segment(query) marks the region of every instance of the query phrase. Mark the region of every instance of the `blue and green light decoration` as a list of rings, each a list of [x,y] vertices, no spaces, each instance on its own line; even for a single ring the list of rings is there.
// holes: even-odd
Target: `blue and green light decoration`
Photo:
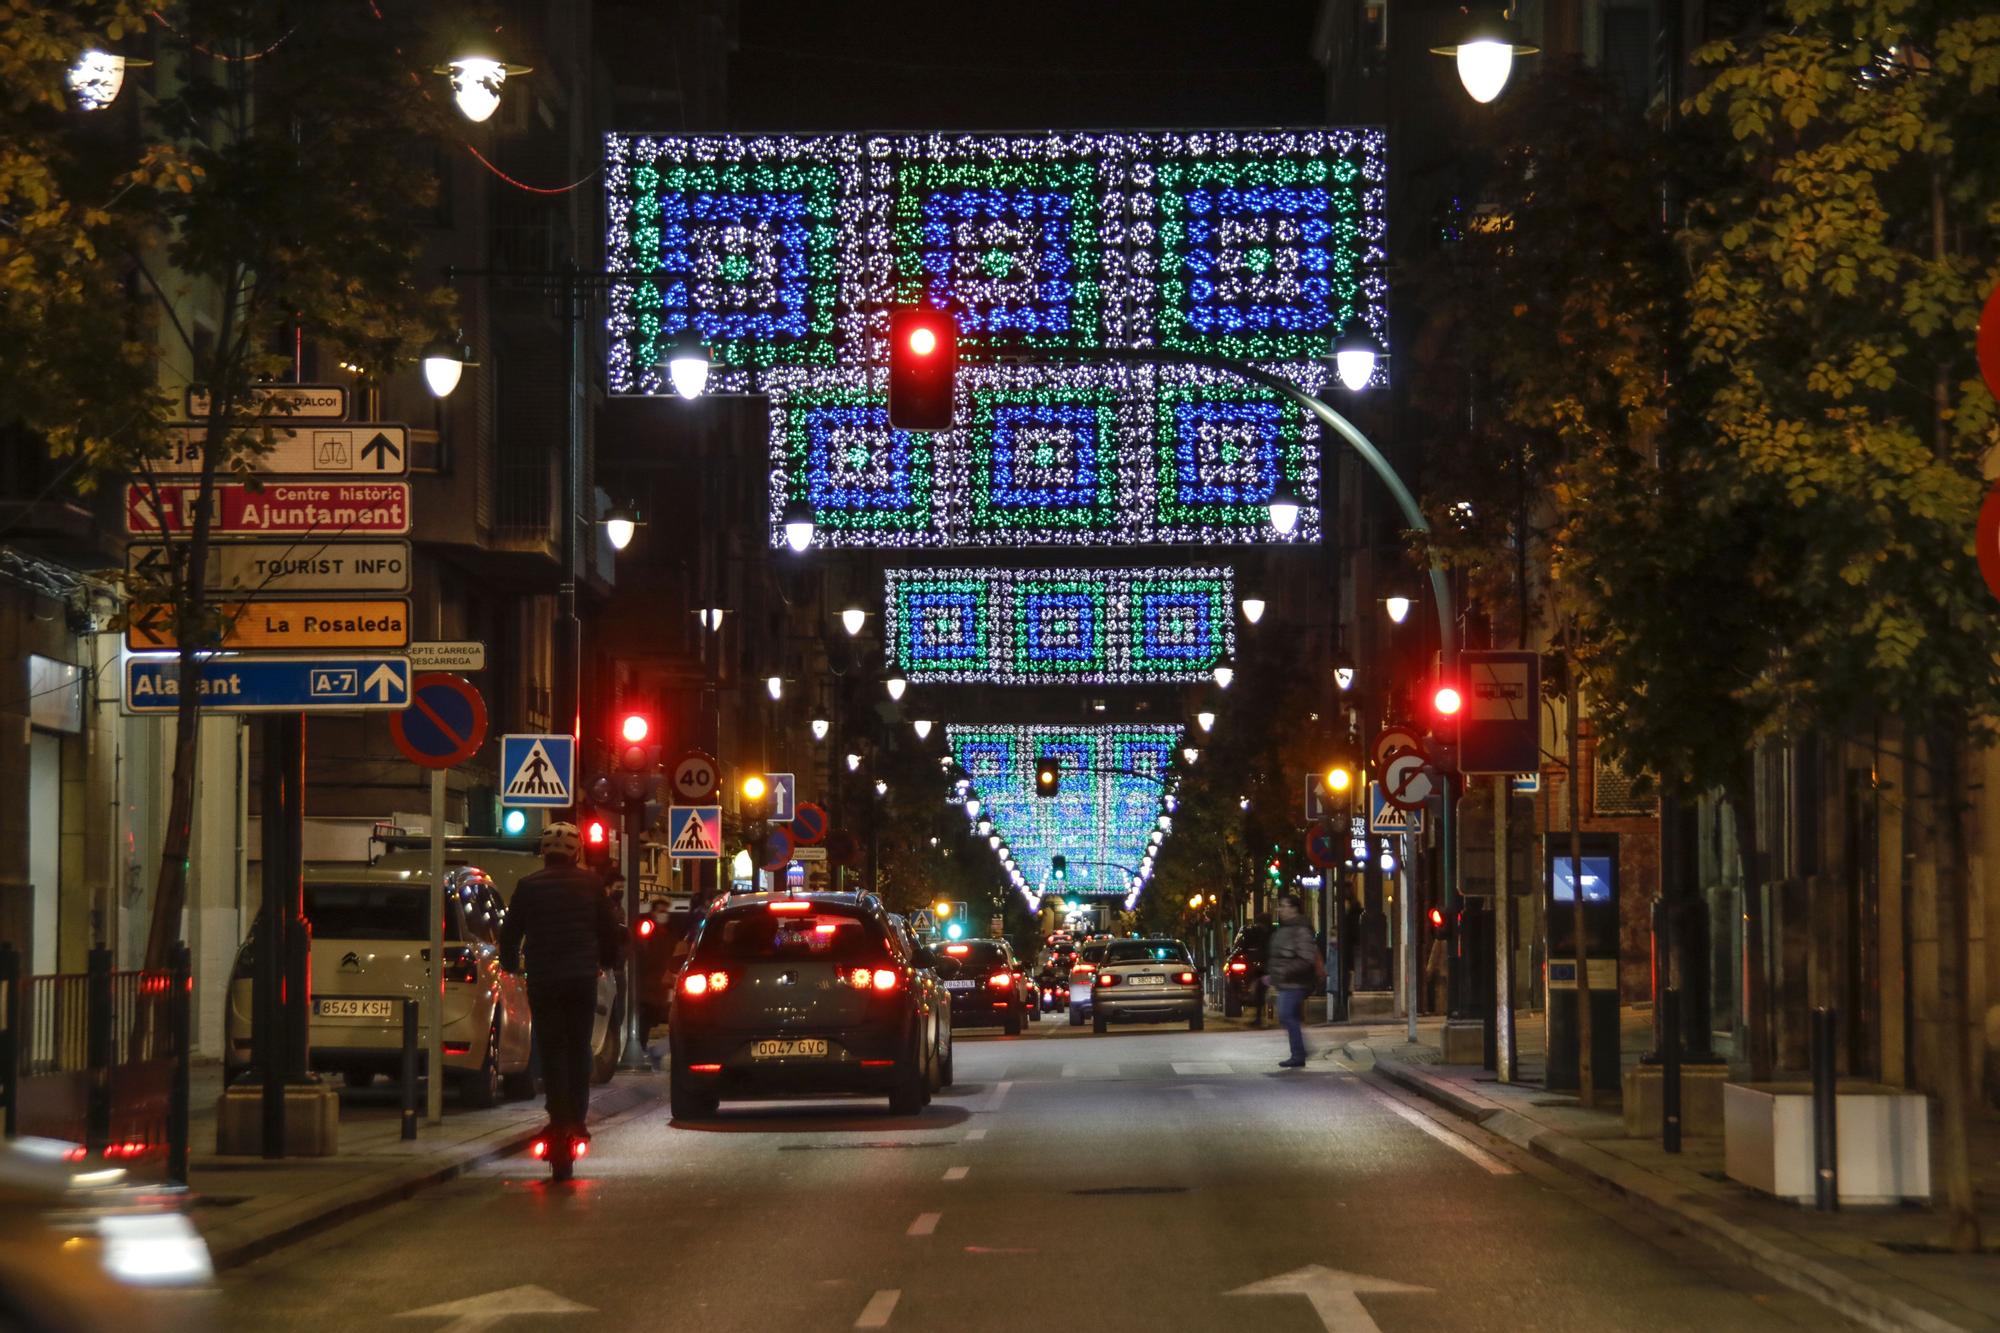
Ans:
[[[949,747],[966,780],[964,796],[980,800],[979,818],[988,819],[1009,853],[1008,866],[1019,868],[1022,890],[1032,899],[1054,886],[1048,878],[1054,855],[1066,857],[1065,892],[1135,895],[1150,877],[1154,856],[1150,839],[1159,825],[1182,732],[1177,726],[1108,725],[1076,727],[1040,725],[950,725],[945,727]],[[1037,796],[1034,787],[1035,764],[1043,755],[1055,756],[1062,764],[1061,793],[1053,797]]]
[[[1223,566],[1179,568],[891,568],[885,572],[884,634],[886,663],[911,682],[1014,685],[1073,684],[1198,683],[1208,679],[1216,662],[1234,651],[1235,598],[1233,570]]]

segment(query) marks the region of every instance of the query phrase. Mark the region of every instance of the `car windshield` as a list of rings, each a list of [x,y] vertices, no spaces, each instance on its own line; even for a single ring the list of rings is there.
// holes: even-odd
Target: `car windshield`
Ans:
[[[997,942],[964,942],[948,944],[936,951],[937,964],[936,969],[940,978],[947,979],[962,976],[981,976],[1008,965],[1004,947]]]
[[[807,960],[837,962],[875,962],[885,957],[887,952],[883,938],[865,917],[838,908],[818,907],[803,911],[777,911],[759,904],[712,918],[703,931],[699,948],[702,957],[747,961],[770,960]]]
[[[1161,962],[1187,964],[1191,961],[1186,947],[1176,941],[1153,940],[1115,942],[1108,945],[1104,961],[1108,963]]]
[[[429,888],[426,882],[383,884],[306,883],[304,892],[306,913],[314,939],[345,939],[421,941],[429,939],[426,923]],[[443,921],[443,939],[458,939],[453,914],[447,908]]]

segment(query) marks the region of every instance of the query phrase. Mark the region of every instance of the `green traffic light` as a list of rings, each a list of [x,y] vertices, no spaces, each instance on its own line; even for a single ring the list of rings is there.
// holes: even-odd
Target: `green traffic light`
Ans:
[[[503,828],[505,833],[510,836],[519,835],[524,832],[527,822],[525,812],[518,809],[509,809],[503,817]]]

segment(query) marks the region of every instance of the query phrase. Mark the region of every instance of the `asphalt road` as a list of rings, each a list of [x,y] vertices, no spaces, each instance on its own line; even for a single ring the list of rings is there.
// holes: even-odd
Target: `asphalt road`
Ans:
[[[247,1330],[711,1330],[958,1329],[1561,1330],[1753,1330],[1845,1326],[1822,1307],[1641,1218],[1613,1199],[1323,1057],[1301,1071],[1280,1071],[1281,1035],[1219,1028],[1198,1034],[1128,1028],[1100,1037],[1056,1022],[1017,1038],[960,1036],[955,1085],[918,1118],[891,1117],[882,1102],[727,1104],[719,1121],[677,1128],[659,1106],[605,1124],[574,1186],[556,1188],[532,1159],[503,1161],[226,1276],[220,1324]]]

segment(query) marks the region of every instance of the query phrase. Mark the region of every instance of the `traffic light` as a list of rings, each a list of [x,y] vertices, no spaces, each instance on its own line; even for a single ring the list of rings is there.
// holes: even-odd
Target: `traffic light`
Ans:
[[[1042,756],[1037,759],[1035,779],[1037,797],[1052,797],[1058,794],[1060,789],[1061,770],[1060,761],[1052,756]]]
[[[602,869],[612,864],[613,858],[610,825],[603,817],[592,816],[583,821],[582,830],[583,846],[580,863],[595,869]]]
[[[1448,683],[1440,683],[1433,692],[1432,701],[1433,710],[1440,721],[1455,721],[1463,706],[1463,699],[1461,693],[1456,686]]]
[[[953,915],[953,904],[947,901],[939,900],[933,904],[933,913],[936,919],[942,921],[947,920]]]
[[[1354,786],[1354,772],[1346,762],[1337,762],[1329,767],[1323,775],[1323,781],[1327,791],[1337,797],[1343,797],[1349,794]]]
[[[1052,857],[1052,868],[1053,878],[1059,882],[1066,881],[1066,857],[1060,853]]]
[[[753,804],[762,801],[767,793],[767,784],[761,775],[753,773],[745,777],[740,784],[740,791],[745,801]]]
[[[644,713],[628,713],[621,718],[618,730],[619,743],[618,760],[620,768],[627,772],[642,772],[652,765],[652,748],[647,743],[651,730],[650,720]]]
[[[958,331],[950,313],[918,306],[893,310],[890,314],[890,365],[888,403],[890,424],[894,429],[930,431],[948,429],[953,423],[956,372],[958,359]]]

